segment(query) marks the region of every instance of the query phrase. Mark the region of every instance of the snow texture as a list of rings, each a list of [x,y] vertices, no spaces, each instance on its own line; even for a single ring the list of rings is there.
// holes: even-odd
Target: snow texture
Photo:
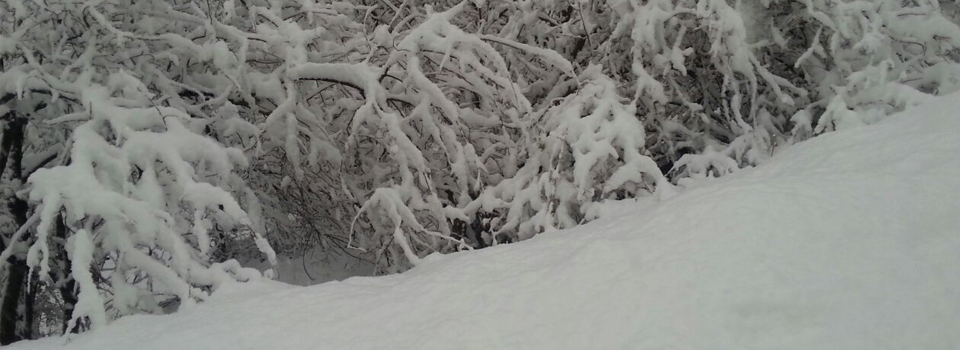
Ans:
[[[953,349],[960,341],[960,232],[960,124],[958,95],[950,95],[867,127],[830,133],[783,151],[758,168],[741,170],[720,179],[703,180],[662,202],[650,200],[618,206],[603,218],[577,228],[548,233],[523,242],[444,256],[430,255],[405,274],[380,277],[355,278],[308,287],[296,287],[270,281],[226,284],[201,305],[167,316],[130,316],[83,335],[18,343],[9,349],[307,349],[872,349]]]

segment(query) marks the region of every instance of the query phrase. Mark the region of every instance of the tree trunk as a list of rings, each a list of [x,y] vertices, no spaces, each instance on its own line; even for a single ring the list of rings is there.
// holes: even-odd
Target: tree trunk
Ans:
[[[74,280],[70,279],[60,287],[60,292],[63,300],[62,329],[63,334],[70,333],[79,333],[81,324],[78,322],[73,329],[68,329],[69,322],[73,314],[74,309],[78,299],[76,291],[76,284]]]
[[[3,300],[0,304],[0,345],[6,345],[32,336],[32,319],[26,318],[28,312],[32,318],[33,304],[20,309],[20,301],[32,303],[31,298],[22,295],[26,284],[28,269],[25,261],[15,256],[11,256],[9,260],[9,274]],[[6,124],[3,133],[3,142],[0,151],[0,161],[5,167],[8,163],[11,170],[10,179],[15,179],[23,182],[22,164],[24,133],[26,118],[14,118]],[[6,199],[10,212],[13,216],[18,228],[26,223],[28,206],[26,202],[20,198],[15,196]],[[17,320],[29,321],[18,331],[17,326]],[[0,176],[5,169],[1,168]],[[8,242],[12,245],[18,242]],[[21,310],[26,311],[21,314]]]
[[[67,253],[65,247],[61,246],[57,253],[59,256],[57,260],[62,261],[61,269],[57,277],[60,295],[63,301],[62,309],[62,323],[61,330],[63,334],[70,333],[79,333],[79,323],[72,329],[67,329],[78,299],[76,286],[76,282],[69,275],[69,271],[71,263]],[[66,242],[67,230],[62,214],[57,217],[54,229],[54,236],[61,242]]]
[[[20,315],[18,306],[26,275],[26,263],[22,260],[16,259],[10,263],[8,268],[9,274],[3,301],[0,305],[0,345],[7,345],[20,340],[16,325]]]
[[[19,339],[23,340],[28,339],[35,339],[36,330],[35,327],[36,315],[35,311],[38,288],[38,283],[36,278],[28,278],[25,284],[25,293],[23,302],[24,306],[24,312],[19,331]]]

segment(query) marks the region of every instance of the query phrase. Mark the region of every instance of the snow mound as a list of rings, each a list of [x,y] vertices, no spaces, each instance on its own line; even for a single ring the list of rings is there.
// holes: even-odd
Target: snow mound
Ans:
[[[309,287],[297,287],[274,283],[237,284],[225,287],[206,303],[173,315],[126,317],[101,330],[69,338],[54,338],[16,344],[11,349],[309,349],[951,349],[960,344],[960,117],[960,95],[952,95],[888,119],[878,125],[828,134],[784,151],[760,168],[746,170],[684,191],[666,202],[643,202],[580,228],[544,234],[526,242],[440,257],[431,256],[415,269],[397,276],[352,279]]]

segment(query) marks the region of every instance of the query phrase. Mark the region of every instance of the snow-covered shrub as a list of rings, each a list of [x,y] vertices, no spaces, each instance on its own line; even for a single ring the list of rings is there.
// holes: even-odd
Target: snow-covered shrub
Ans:
[[[901,1],[858,1],[810,1],[805,4],[811,25],[816,25],[817,33],[808,48],[795,64],[810,73],[818,99],[806,107],[807,111],[818,109],[823,113],[814,126],[815,132],[830,131],[872,123],[889,114],[926,101],[932,95],[945,94],[960,89],[960,27],[956,11],[949,11],[941,7],[955,8],[955,3],[926,0],[905,2]],[[811,128],[809,124],[800,127]]]
[[[264,119],[264,146],[284,152],[289,160],[276,170],[293,174],[269,190],[278,198],[289,197],[296,189],[285,185],[320,182],[322,188],[310,190],[336,200],[308,204],[324,206],[324,220],[332,218],[340,228],[345,218],[350,229],[348,246],[367,252],[391,272],[417,261],[418,257],[435,251],[445,252],[465,248],[468,237],[458,230],[476,214],[467,208],[486,184],[498,181],[517,158],[508,157],[525,131],[521,120],[532,108],[514,79],[518,74],[510,69],[495,45],[521,51],[545,67],[556,66],[572,73],[569,63],[548,52],[500,38],[465,32],[454,23],[459,15],[476,9],[466,1],[438,13],[426,7],[410,7],[423,19],[400,26],[378,25],[368,36],[352,38],[365,44],[341,45],[326,38],[300,33],[303,29],[329,25],[329,22],[312,22],[307,16],[297,17],[295,7],[283,16],[298,18],[296,27],[284,27],[291,37],[306,37],[308,45],[324,46],[330,52],[326,55],[291,55],[258,80],[258,97],[273,95],[282,104]],[[288,231],[298,224],[288,216],[275,218]],[[277,21],[259,26],[261,32],[273,29]]]
[[[600,66],[590,66],[572,82],[577,82],[576,92],[561,99],[550,102],[525,122],[533,139],[525,141],[526,148],[521,156],[523,166],[512,176],[483,191],[475,204],[485,212],[501,211],[505,214],[490,226],[498,232],[525,239],[543,231],[573,227],[595,217],[596,213],[591,211],[591,205],[606,199],[632,198],[670,190],[670,185],[652,159],[642,152],[644,143],[644,129],[632,102],[618,95],[616,83],[602,73]]]
[[[30,3],[8,2],[0,12],[5,27],[1,38],[4,67],[0,96],[4,97],[4,106],[34,129],[54,128],[26,147],[42,163],[18,164],[16,171],[29,170],[31,174],[19,196],[30,201],[30,218],[8,240],[1,259],[22,257],[30,269],[29,278],[74,287],[78,297],[68,329],[100,326],[115,316],[138,312],[160,312],[159,301],[172,298],[184,306],[203,299],[218,285],[231,280],[247,280],[261,276],[256,270],[242,268],[236,261],[211,262],[208,255],[223,234],[240,230],[272,260],[272,250],[236,198],[246,190],[235,170],[248,164],[245,155],[212,129],[229,121],[212,119],[212,111],[227,103],[227,94],[216,95],[236,66],[223,43],[211,35],[206,41],[192,38],[209,23],[180,4],[163,1],[106,1],[91,3],[64,2]],[[37,147],[52,144],[58,145],[44,150]]]

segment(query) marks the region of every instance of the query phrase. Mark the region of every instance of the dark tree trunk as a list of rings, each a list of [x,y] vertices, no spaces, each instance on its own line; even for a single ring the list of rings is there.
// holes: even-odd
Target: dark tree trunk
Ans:
[[[69,322],[73,314],[74,309],[78,299],[76,289],[75,281],[71,279],[60,287],[60,291],[64,304],[62,310],[63,311],[62,318],[62,331],[64,334],[68,333],[79,333],[80,329],[80,323],[78,322],[73,329],[68,330]]]
[[[25,292],[23,302],[24,308],[24,312],[18,336],[20,340],[29,339],[35,339],[35,310],[38,284],[36,278],[28,278],[24,285]]]
[[[29,296],[23,294],[26,285],[28,269],[25,261],[14,256],[10,258],[8,270],[9,274],[3,300],[0,304],[0,345],[6,345],[16,341],[31,337],[33,324],[33,305],[24,305],[24,314],[20,314],[21,308],[19,308],[21,301],[29,303],[33,302]],[[5,167],[0,169],[0,176],[6,169],[8,164],[11,171],[10,178],[23,182],[22,162],[23,152],[24,131],[26,124],[26,118],[13,118],[5,126],[3,133],[3,140],[0,151],[0,164]],[[6,199],[8,207],[15,220],[18,228],[25,224],[27,219],[28,204],[20,198],[14,196]],[[18,332],[17,325],[18,320],[26,321]],[[10,242],[11,245],[18,242]]]
[[[64,246],[58,252],[59,256],[58,260],[62,262],[60,272],[58,278],[59,291],[63,301],[62,310],[62,325],[61,329],[63,334],[70,333],[79,333],[79,324],[72,329],[67,329],[76,304],[78,300],[76,285],[75,281],[71,278],[68,272],[71,264]],[[55,226],[54,236],[61,242],[66,242],[67,230],[61,213],[58,217]]]
[[[8,268],[9,273],[3,301],[0,305],[0,345],[7,345],[17,341],[21,340],[17,331],[17,322],[20,317],[19,308],[20,297],[23,289],[27,269],[24,261],[17,259],[10,264]]]
[[[15,309],[15,305],[8,307],[6,297],[0,301],[0,345],[5,345],[13,341],[12,337],[15,329],[16,317],[16,312],[10,312],[10,308]],[[2,142],[0,142],[0,178],[4,173],[9,156],[10,142],[10,125],[5,125],[2,134]],[[4,239],[10,238],[0,236],[0,251],[4,251],[6,247]],[[13,113],[11,112],[3,116],[4,119],[12,117]],[[11,274],[18,269],[11,265],[10,268]],[[8,281],[15,279],[16,276],[8,276]],[[5,232],[0,234],[5,235],[10,234]],[[14,325],[9,328],[8,325]],[[4,295],[7,295],[6,290]]]

